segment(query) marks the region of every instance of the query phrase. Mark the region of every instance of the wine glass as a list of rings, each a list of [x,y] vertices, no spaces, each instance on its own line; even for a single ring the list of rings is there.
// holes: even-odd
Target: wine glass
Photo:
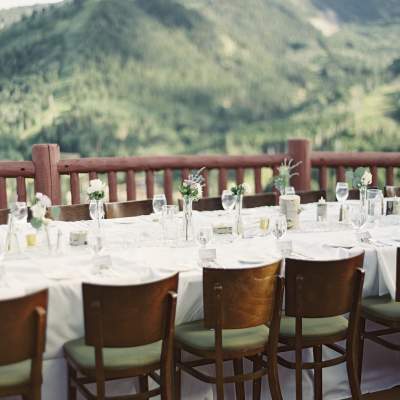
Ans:
[[[278,240],[285,236],[287,232],[287,221],[285,216],[283,215],[279,215],[273,220],[272,224],[272,228],[271,231],[276,240]]]
[[[270,222],[270,221],[269,217],[265,216],[264,216],[260,218],[259,223],[259,228],[262,233],[262,236],[266,236],[269,228]]]
[[[357,231],[359,231],[366,225],[367,221],[367,211],[365,207],[360,204],[356,204],[358,205],[352,205],[350,209],[350,219],[353,226]]]
[[[155,195],[154,195],[152,203],[154,213],[158,215],[161,214],[162,210],[164,205],[167,205],[167,202],[165,194],[157,194]]]
[[[336,189],[336,198],[338,202],[342,204],[343,203],[346,201],[349,195],[349,190],[348,183],[346,182],[337,182]]]
[[[231,212],[235,207],[236,201],[236,196],[229,190],[224,190],[221,195],[221,200],[224,210]]]
[[[207,244],[212,240],[213,234],[212,228],[209,226],[202,226],[197,229],[197,232],[196,237],[197,241],[202,248],[206,248]]]
[[[295,195],[295,188],[292,186],[288,186],[286,187],[285,187],[284,191],[285,195]]]
[[[18,202],[13,203],[10,210],[13,217],[16,222],[23,222],[27,220],[28,211],[26,202],[20,202],[16,201]]]

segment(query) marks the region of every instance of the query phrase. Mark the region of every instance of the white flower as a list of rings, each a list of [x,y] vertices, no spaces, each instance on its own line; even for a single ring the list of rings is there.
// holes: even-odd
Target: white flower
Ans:
[[[43,206],[40,202],[40,201],[31,207],[32,215],[35,218],[40,220],[44,219],[44,218],[46,214],[46,207]]]
[[[45,208],[50,207],[52,203],[49,197],[39,192],[37,192],[36,195],[36,199],[38,204]]]
[[[197,188],[197,198],[198,198],[202,197],[202,187],[200,183],[198,183],[196,184]]]
[[[94,193],[97,192],[101,192],[105,191],[105,184],[99,179],[94,179],[89,182],[89,186],[87,190],[87,192],[89,195]]]
[[[249,187],[247,183],[242,183],[243,194],[244,193],[245,193],[249,191]]]
[[[182,185],[184,186],[182,187],[188,187],[189,185],[187,181],[185,180]]]
[[[366,170],[361,178],[361,182],[362,186],[367,186],[371,184],[372,182],[372,174],[368,171],[370,170]]]

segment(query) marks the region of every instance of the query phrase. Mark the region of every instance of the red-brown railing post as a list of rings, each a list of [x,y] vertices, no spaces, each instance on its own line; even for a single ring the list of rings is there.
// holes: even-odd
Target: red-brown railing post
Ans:
[[[32,160],[35,166],[35,191],[40,192],[49,196],[53,204],[61,204],[61,195],[60,176],[58,172],[58,163],[60,160],[60,150],[58,144],[37,144],[32,147]]]
[[[301,164],[297,167],[296,171],[299,175],[293,177],[291,183],[297,191],[310,190],[311,186],[311,145],[309,140],[305,139],[289,139],[288,142],[288,154],[289,158],[294,160],[295,163],[301,161]]]

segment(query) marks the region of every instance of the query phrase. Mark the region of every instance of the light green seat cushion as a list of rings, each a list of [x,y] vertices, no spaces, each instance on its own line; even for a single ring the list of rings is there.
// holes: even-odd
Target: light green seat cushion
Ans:
[[[159,362],[161,357],[161,351],[162,341],[158,341],[147,345],[129,348],[103,348],[103,360],[105,369],[115,370],[146,366]],[[95,354],[94,347],[85,345],[84,337],[65,343],[64,348],[65,352],[83,369],[95,369]]]
[[[223,330],[222,346],[224,350],[241,350],[258,348],[264,346],[268,340],[269,330],[267,326],[262,325],[253,328],[237,329],[227,329]],[[213,351],[215,348],[215,330],[205,329],[203,320],[199,320],[177,326],[175,336],[177,342],[195,349],[209,351]]]
[[[391,299],[389,295],[387,296],[377,297],[371,297],[363,299],[362,303],[362,307],[363,313],[367,316],[369,316],[387,320],[395,322],[400,322],[400,302],[397,302]]]
[[[31,359],[8,365],[0,366],[0,387],[4,388],[5,387],[20,385],[30,382],[31,364]]]
[[[345,317],[337,316],[338,317],[318,318],[302,318],[302,334],[303,338],[310,338],[327,336],[345,333],[348,328],[348,321]],[[283,337],[295,337],[295,318],[282,315],[280,330],[280,335]]]

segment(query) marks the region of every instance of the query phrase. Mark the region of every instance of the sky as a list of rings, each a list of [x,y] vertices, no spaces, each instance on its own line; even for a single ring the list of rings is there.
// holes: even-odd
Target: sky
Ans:
[[[37,4],[43,4],[56,3],[61,1],[63,0],[0,0],[0,9],[7,9],[15,7],[25,6]]]

